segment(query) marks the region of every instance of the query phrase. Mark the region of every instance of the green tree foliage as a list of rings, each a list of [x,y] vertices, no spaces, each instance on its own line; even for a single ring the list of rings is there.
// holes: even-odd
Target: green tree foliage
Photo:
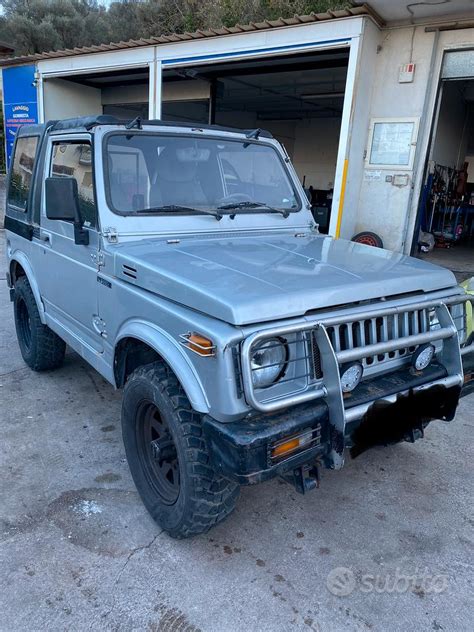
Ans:
[[[3,0],[4,15],[0,27],[0,39],[14,46],[16,54],[27,54],[62,48],[70,48],[97,43],[104,41],[110,41],[109,26],[109,21],[106,9],[93,0]]]
[[[176,32],[191,31],[224,25],[229,26],[267,19],[319,12],[349,6],[349,2],[333,0],[124,0],[113,2],[107,7],[94,0],[2,0],[3,14],[0,18],[0,39],[15,47],[15,54],[20,55],[51,50],[149,37]]]

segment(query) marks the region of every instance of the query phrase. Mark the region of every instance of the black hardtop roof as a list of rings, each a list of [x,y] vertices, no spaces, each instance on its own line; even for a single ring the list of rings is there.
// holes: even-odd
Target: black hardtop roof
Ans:
[[[201,129],[225,132],[238,133],[250,137],[274,138],[269,131],[260,129],[252,130],[216,125],[177,121],[149,120],[120,120],[115,117],[108,115],[97,115],[48,121],[46,124],[30,125],[21,126],[18,131],[18,136],[29,136],[57,131],[90,130],[99,125],[123,126],[135,129],[139,129],[143,126],[180,127],[191,129]]]
[[[19,126],[16,136],[20,137],[25,136],[40,136],[44,133],[46,126],[45,124],[34,124],[32,125],[29,124],[25,125]]]

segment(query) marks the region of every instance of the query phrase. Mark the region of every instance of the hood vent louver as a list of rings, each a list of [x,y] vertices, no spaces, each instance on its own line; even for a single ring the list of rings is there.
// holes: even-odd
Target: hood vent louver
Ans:
[[[122,273],[127,277],[132,279],[136,279],[137,277],[137,270],[129,265],[123,264],[122,269]]]

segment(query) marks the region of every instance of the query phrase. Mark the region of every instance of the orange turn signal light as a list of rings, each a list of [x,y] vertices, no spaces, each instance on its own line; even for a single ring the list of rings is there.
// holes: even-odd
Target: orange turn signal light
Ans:
[[[292,436],[279,441],[272,446],[270,452],[272,459],[277,459],[301,449],[305,449],[311,447],[319,437],[317,429],[307,428],[297,435]]]
[[[294,438],[283,442],[275,446],[272,450],[271,454],[272,458],[276,458],[284,455],[296,449],[300,446],[300,438]]]
[[[191,333],[187,339],[189,348],[200,355],[208,356],[209,355],[214,355],[214,346],[211,340],[201,335],[196,333]]]

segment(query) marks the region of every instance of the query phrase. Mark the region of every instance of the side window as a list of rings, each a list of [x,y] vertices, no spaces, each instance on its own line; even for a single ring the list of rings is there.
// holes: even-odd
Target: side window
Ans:
[[[32,178],[33,169],[38,143],[38,136],[17,138],[15,152],[11,168],[11,175],[9,185],[7,200],[8,204],[23,211],[27,211],[27,204]]]
[[[53,148],[51,167],[51,176],[58,177],[71,177],[76,179],[78,187],[80,209],[85,225],[95,227],[97,223],[97,215],[94,194],[94,186],[91,143],[83,141],[66,141],[54,143]]]

